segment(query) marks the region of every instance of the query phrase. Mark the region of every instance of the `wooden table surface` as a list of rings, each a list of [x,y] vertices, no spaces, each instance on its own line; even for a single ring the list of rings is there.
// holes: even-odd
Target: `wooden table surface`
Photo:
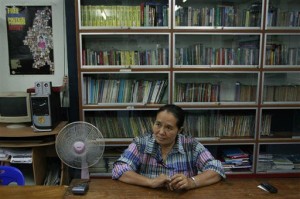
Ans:
[[[218,199],[216,198],[229,199],[263,199],[267,198],[278,199],[300,199],[300,178],[264,178],[266,179],[258,178],[231,178],[213,185],[192,190],[175,192],[164,189],[154,189],[131,185],[126,184],[119,181],[108,179],[93,179],[90,181],[89,190],[86,195],[80,196],[73,195],[70,191],[72,186],[67,187],[63,186],[0,186],[0,198],[6,199],[10,198],[17,199],[36,199],[34,198],[43,199],[57,199],[61,198],[70,199],[87,199],[85,198],[94,199],[151,199],[157,199],[161,198],[168,199],[180,198],[185,199],[200,199],[198,198],[207,199]],[[278,188],[278,193],[274,194],[269,193],[262,190],[257,187],[261,182],[268,182]],[[72,183],[78,182],[76,179]]]
[[[17,185],[9,186],[1,186],[0,184],[0,198],[3,199],[53,199],[57,199],[64,198],[64,196],[67,190],[67,187],[63,186],[41,186],[43,185],[37,186],[15,186]]]

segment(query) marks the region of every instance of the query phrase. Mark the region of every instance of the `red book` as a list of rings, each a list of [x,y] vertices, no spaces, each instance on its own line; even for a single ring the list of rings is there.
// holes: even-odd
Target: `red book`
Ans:
[[[223,149],[223,154],[227,157],[234,159],[239,158],[247,158],[250,156],[248,155],[250,154],[246,153],[239,148],[237,147],[238,148],[233,148]]]

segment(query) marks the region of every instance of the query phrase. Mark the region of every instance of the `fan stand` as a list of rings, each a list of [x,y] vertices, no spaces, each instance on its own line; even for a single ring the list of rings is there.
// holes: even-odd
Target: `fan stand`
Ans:
[[[82,156],[81,169],[82,167],[81,172],[81,179],[89,179],[89,172],[88,165],[86,160],[85,155]],[[76,154],[81,155],[79,154],[85,153],[85,149],[86,150],[84,142],[80,141],[78,141],[74,143],[73,148]]]
[[[81,175],[81,179],[90,179],[88,166],[85,160],[84,162],[83,160],[82,164]]]

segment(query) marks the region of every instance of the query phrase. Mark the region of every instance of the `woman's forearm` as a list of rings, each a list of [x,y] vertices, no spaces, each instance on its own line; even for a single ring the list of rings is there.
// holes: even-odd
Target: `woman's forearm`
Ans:
[[[208,170],[204,172],[195,176],[194,177],[195,188],[207,186],[212,184],[216,183],[222,179],[222,178],[217,172],[210,170]]]
[[[143,186],[150,187],[150,179],[146,177],[136,173],[137,172],[132,171],[128,171],[124,173],[123,174],[119,179],[120,181],[131,184]]]
[[[162,174],[155,178],[149,178],[141,175],[133,171],[128,171],[124,173],[123,173],[121,177],[118,179],[121,181],[130,184],[143,186],[153,188],[162,187],[166,186],[166,184],[170,182],[170,178],[164,174]]]

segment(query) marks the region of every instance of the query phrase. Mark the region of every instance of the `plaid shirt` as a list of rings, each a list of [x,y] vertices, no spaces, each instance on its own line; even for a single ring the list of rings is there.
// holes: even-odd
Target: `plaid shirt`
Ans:
[[[114,164],[112,172],[112,179],[118,179],[125,171],[134,171],[142,175],[153,179],[161,174],[164,174],[170,177],[178,173],[183,173],[185,176],[190,177],[194,176],[201,172],[208,170],[212,170],[220,174],[225,179],[225,174],[221,162],[215,159],[207,149],[198,141],[193,138],[182,134],[178,134],[176,143],[173,147],[172,151],[168,154],[167,159],[163,162],[160,145],[155,140],[152,133],[149,133],[135,138],[133,141],[120,157]]]

